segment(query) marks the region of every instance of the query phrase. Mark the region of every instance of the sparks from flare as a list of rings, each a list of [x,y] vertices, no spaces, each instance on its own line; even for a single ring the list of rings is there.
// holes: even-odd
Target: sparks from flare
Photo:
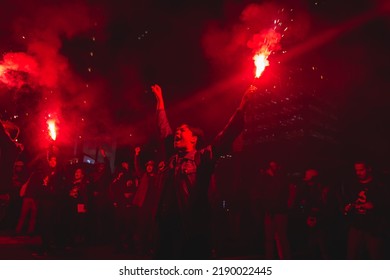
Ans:
[[[248,47],[252,48],[255,54],[253,57],[254,63],[256,68],[255,73],[255,78],[259,78],[269,64],[268,58],[271,53],[276,50],[280,49],[279,43],[282,36],[273,29],[269,29],[267,30],[263,30],[260,34],[255,34],[252,38],[248,43]]]

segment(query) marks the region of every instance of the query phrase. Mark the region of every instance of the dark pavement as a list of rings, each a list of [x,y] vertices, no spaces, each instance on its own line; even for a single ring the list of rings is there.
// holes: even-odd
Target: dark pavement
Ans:
[[[41,241],[40,236],[13,236],[12,233],[5,231],[0,231],[0,260],[70,260],[135,260],[152,259],[149,257],[135,254],[129,251],[116,251],[111,244],[85,246],[77,248],[54,248],[46,255],[40,256],[36,254],[39,248]],[[260,255],[233,253],[234,249],[228,253],[223,253],[215,259],[261,259],[264,257]],[[226,244],[226,249],[233,244]]]
[[[29,237],[31,236],[14,236],[6,231],[0,231],[0,260],[32,260],[37,259],[70,260],[102,260],[109,259],[107,260],[136,259],[149,259],[146,257],[133,254],[129,252],[117,252],[112,245],[103,245],[85,246],[78,248],[53,248],[47,255],[41,256],[34,254],[38,251],[41,240],[39,236]]]

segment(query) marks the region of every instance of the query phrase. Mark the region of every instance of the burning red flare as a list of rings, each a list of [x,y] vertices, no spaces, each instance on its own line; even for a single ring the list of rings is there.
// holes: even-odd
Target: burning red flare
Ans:
[[[247,46],[253,50],[255,54],[253,57],[254,63],[256,67],[255,78],[259,78],[265,69],[269,64],[268,58],[271,53],[281,48],[279,44],[281,37],[282,36],[273,29],[267,29],[269,30],[264,30],[260,33],[253,35],[250,41],[248,41]]]
[[[51,119],[50,118],[47,122],[49,135],[53,141],[55,141],[57,137],[57,131],[56,124],[55,120]]]
[[[256,67],[255,76],[255,78],[259,78],[267,66],[269,66],[269,62],[267,58],[268,58],[269,53],[265,52],[261,53],[258,53],[253,57],[254,63]]]

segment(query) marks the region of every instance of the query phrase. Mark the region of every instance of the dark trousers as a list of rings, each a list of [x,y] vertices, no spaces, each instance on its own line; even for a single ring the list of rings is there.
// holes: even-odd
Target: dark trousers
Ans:
[[[348,232],[347,249],[347,259],[360,259],[364,258],[364,253],[367,253],[367,257],[374,260],[377,259],[383,259],[383,250],[382,252],[383,244],[383,238],[379,236],[364,230],[353,227],[350,227]]]
[[[135,241],[134,239],[137,226],[137,222],[136,215],[137,214],[136,207],[132,206],[127,206],[121,206],[115,207],[114,212],[115,233],[114,234],[114,244],[117,249],[128,249],[131,251],[135,251]]]
[[[264,219],[265,241],[265,259],[275,259],[275,241],[279,259],[291,259],[290,247],[287,234],[288,218],[287,214],[279,214],[265,213]]]
[[[184,230],[182,225],[175,219],[164,219],[163,221],[159,221],[158,228],[158,243],[156,255],[156,259],[192,259],[196,260],[209,259],[211,258],[211,232],[208,225],[200,225],[196,227],[191,227],[193,230]]]
[[[58,212],[58,208],[54,201],[42,201],[38,203],[38,207],[37,226],[38,226],[42,241],[41,248],[43,252],[47,252],[58,244],[59,230],[58,224],[60,223]]]
[[[28,235],[29,234],[34,234],[38,210],[36,200],[32,198],[26,197],[24,198],[23,199],[22,206],[20,215],[16,228],[16,233],[20,234],[22,231],[25,223],[29,215],[27,230]]]

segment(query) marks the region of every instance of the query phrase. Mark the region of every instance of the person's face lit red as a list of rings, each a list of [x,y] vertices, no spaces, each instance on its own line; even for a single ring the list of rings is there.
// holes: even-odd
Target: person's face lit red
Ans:
[[[357,177],[360,181],[363,181],[369,178],[369,171],[367,167],[366,167],[364,163],[355,163],[354,167],[355,169],[355,173]]]
[[[180,125],[176,130],[174,140],[174,148],[177,150],[188,151],[186,152],[191,151],[195,148],[197,140],[197,137],[193,135],[192,131],[191,131],[187,125]]]
[[[79,168],[77,169],[76,170],[74,176],[75,180],[80,180],[82,179],[84,175],[82,170]]]
[[[152,173],[154,168],[154,164],[150,163],[146,165],[146,172],[148,173]]]
[[[126,162],[122,162],[121,165],[123,169],[128,170],[129,170],[129,164]]]
[[[57,164],[57,160],[56,157],[50,157],[48,163],[51,168],[55,168]]]
[[[160,161],[158,165],[158,169],[159,171],[163,171],[165,167],[165,162],[164,161]]]

